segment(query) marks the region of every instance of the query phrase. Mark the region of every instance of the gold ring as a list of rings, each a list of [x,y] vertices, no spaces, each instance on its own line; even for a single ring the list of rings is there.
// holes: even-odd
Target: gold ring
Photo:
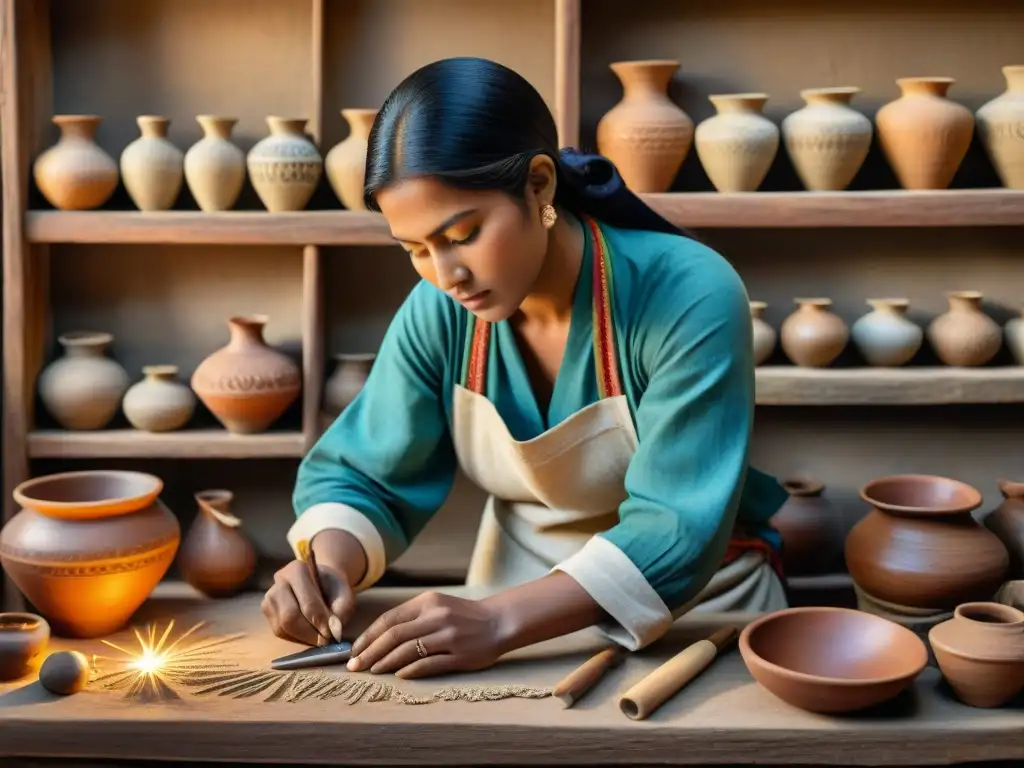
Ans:
[[[426,658],[428,654],[422,641],[423,640],[417,637],[416,643],[416,647],[418,655],[422,658]]]

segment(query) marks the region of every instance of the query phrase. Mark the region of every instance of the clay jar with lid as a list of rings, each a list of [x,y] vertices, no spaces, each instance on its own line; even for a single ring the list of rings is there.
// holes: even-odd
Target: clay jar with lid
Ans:
[[[787,317],[781,327],[781,343],[784,353],[797,365],[803,367],[825,367],[832,363],[844,349],[849,339],[849,330],[845,322],[831,311],[832,301],[827,298],[796,298],[798,309]]]
[[[1017,482],[1001,479],[997,482],[1003,498],[1002,503],[984,519],[984,525],[1000,539],[1010,554],[1010,579],[1024,579],[1024,482]]]
[[[171,120],[161,116],[141,116],[136,119],[142,135],[128,145],[122,153],[120,160],[121,174],[127,192],[139,209],[145,211],[167,210],[173,206],[179,195],[183,182],[183,161],[184,153],[166,138]]]
[[[787,150],[798,175],[806,188],[813,191],[836,191],[845,189],[853,179],[867,157],[873,134],[873,125],[867,117],[850,107],[853,97],[862,90],[853,86],[807,89],[800,92],[807,105],[788,116],[782,121],[781,130]]]
[[[1009,561],[1007,550],[997,537],[974,519],[970,513],[982,504],[981,492],[968,484],[948,478],[928,475],[895,475],[870,481],[861,489],[860,496],[872,508],[847,534],[844,548],[847,567],[854,582],[872,597],[901,606],[926,609],[951,609],[961,602],[990,600],[1006,577]]]
[[[924,334],[922,328],[906,317],[910,301],[904,298],[868,299],[866,303],[874,309],[855,321],[851,329],[851,336],[861,355],[871,366],[888,367],[901,366],[910,361],[922,346]]]
[[[976,602],[957,605],[953,618],[932,628],[929,633],[929,641],[942,674],[959,699],[970,706],[985,708],[999,707],[1024,690],[1024,612],[1009,606],[991,602]]]
[[[41,373],[38,380],[39,394],[45,408],[63,428],[75,430],[94,430],[104,428],[116,414],[130,381],[127,371],[117,362],[105,354],[114,338],[111,334],[102,332],[79,331],[61,334],[57,339],[64,350],[64,355],[51,363]]]
[[[708,96],[718,113],[700,123],[695,130],[694,144],[702,165],[709,179],[719,192],[754,192],[760,187],[777,153],[780,141],[780,129],[762,113],[769,96],[762,93],[744,93],[740,94],[717,94]]]
[[[94,137],[103,118],[93,115],[59,115],[51,118],[60,129],[60,137],[57,143],[42,153],[34,163],[33,170],[36,185],[47,200],[57,208],[65,210],[85,210],[98,208],[110,198],[118,184],[118,167],[114,159],[95,142]]]
[[[836,511],[823,494],[825,487],[821,482],[811,478],[786,478],[782,484],[791,497],[770,520],[771,524],[780,534],[783,540],[782,557],[785,574],[790,575],[801,575],[820,574],[830,568],[840,556],[842,551],[843,537]]]
[[[186,582],[205,595],[215,598],[227,597],[239,591],[253,574],[257,564],[257,554],[251,542],[241,531],[242,521],[229,510],[233,497],[232,491],[220,489],[199,491],[195,496],[198,507],[198,513],[182,544],[178,564]]]
[[[752,333],[755,365],[761,365],[770,357],[775,348],[777,341],[777,333],[763,318],[764,312],[767,308],[767,303],[762,301],[749,301],[752,323]]]
[[[956,291],[948,293],[949,310],[937,317],[929,324],[927,334],[929,342],[942,362],[951,366],[980,366],[989,362],[999,351],[1002,345],[1003,336],[999,325],[982,310],[983,293],[976,291]]]
[[[1024,189],[1024,65],[1011,65],[1001,68],[1008,87],[1003,93],[985,104],[975,112],[979,136],[1004,186],[1011,189]]]
[[[365,170],[368,146],[368,138],[378,110],[349,108],[341,110],[341,114],[348,124],[350,129],[349,135],[330,150],[325,157],[324,163],[327,177],[333,190],[346,209],[351,210],[365,210],[364,192]]]
[[[50,639],[50,627],[42,617],[29,613],[9,612],[0,614],[0,682],[16,680],[29,674],[34,663],[45,650]]]

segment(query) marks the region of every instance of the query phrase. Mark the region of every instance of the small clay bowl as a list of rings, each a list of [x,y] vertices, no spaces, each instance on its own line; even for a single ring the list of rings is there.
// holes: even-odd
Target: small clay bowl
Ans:
[[[830,607],[800,607],[781,610],[764,616],[747,625],[741,633],[738,643],[743,660],[754,679],[779,698],[795,707],[817,713],[836,713],[860,710],[892,699],[906,688],[928,664],[928,651],[923,641],[910,630],[884,618],[853,609]]]
[[[0,614],[0,681],[16,680],[29,674],[32,670],[33,661],[46,649],[50,636],[50,628],[46,620],[36,614],[9,612]]]

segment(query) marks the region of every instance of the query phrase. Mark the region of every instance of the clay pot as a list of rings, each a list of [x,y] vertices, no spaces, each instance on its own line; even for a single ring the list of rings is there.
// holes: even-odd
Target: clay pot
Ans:
[[[929,633],[929,639],[942,674],[959,699],[967,705],[982,708],[999,707],[1024,690],[1024,612],[1008,606],[990,602],[977,602],[958,605],[952,619],[933,628]]]
[[[196,118],[203,130],[205,136],[187,151],[184,158],[184,173],[187,184],[200,209],[206,212],[229,210],[235,205],[244,185],[246,172],[246,157],[244,152],[231,141],[231,135],[238,118],[201,115]]]
[[[105,354],[114,337],[107,332],[69,332],[57,338],[64,350],[64,356],[50,363],[40,374],[38,384],[40,397],[47,411],[66,429],[91,430],[104,428],[113,418],[130,383],[127,371],[118,363]]]
[[[791,497],[770,520],[771,525],[780,533],[783,541],[782,558],[784,570],[787,576],[819,574],[829,570],[837,561],[842,550],[843,536],[836,510],[823,496],[825,485],[812,479],[798,478],[788,478],[781,483]]]
[[[786,318],[781,327],[781,343],[783,350],[792,362],[801,367],[824,367],[832,363],[844,349],[849,339],[849,329],[843,320],[829,310],[833,302],[827,298],[799,298],[794,300],[799,308]]]
[[[263,329],[269,319],[263,315],[246,317],[233,317],[228,320],[230,339],[228,344],[203,360],[193,373],[191,385],[199,398],[229,432],[244,434],[260,433],[270,427],[298,397],[301,387],[300,370],[292,359],[268,346],[263,337]]]
[[[906,313],[909,307],[909,300],[902,298],[887,299],[868,299],[866,303],[874,309],[855,321],[851,329],[851,337],[864,359],[872,366],[901,366],[910,361],[922,346],[924,334],[922,328],[907,318]]]
[[[1001,68],[1007,84],[1005,92],[984,105],[975,112],[979,137],[988,154],[995,169],[1005,187],[1012,189],[1024,189],[1024,65],[1014,65]]]
[[[718,114],[702,122],[696,128],[694,141],[698,156],[709,179],[719,192],[751,192],[757,190],[767,173],[777,153],[780,139],[779,129],[773,122],[763,116],[762,111],[769,97],[764,93],[712,95],[708,97],[717,110]]]
[[[970,513],[982,503],[982,495],[974,487],[952,479],[926,475],[896,475],[871,481],[861,489],[860,496],[873,508],[851,530],[845,541],[845,557],[848,570],[854,581],[875,598],[902,606],[939,610],[951,609],[961,602],[991,599],[1006,576],[1009,563],[1007,550],[995,535],[977,522]]]
[[[27,676],[32,670],[34,663],[47,647],[50,636],[50,628],[45,619],[33,613],[0,613],[0,682],[11,681]]]
[[[1024,309],[1021,316],[1009,319],[1004,327],[1004,335],[1006,343],[1013,357],[1018,364],[1024,365]]]
[[[1024,580],[1019,579],[1007,581],[1001,586],[993,601],[1016,608],[1019,610],[1024,610]]]
[[[895,81],[902,92],[901,97],[883,106],[877,113],[875,119],[880,146],[902,187],[906,189],[947,189],[970,146],[974,128],[974,115],[965,107],[946,98],[947,91],[956,80],[945,77],[907,77]]]
[[[801,95],[807,105],[782,120],[781,132],[789,155],[797,173],[806,188],[813,191],[844,190],[850,184],[866,158],[871,144],[873,129],[870,119],[849,106],[852,98],[862,90],[856,87],[832,87],[802,90]]]
[[[984,525],[999,538],[1008,551],[1010,558],[1009,579],[1024,579],[1024,482],[1017,482],[1001,479],[997,481],[1004,501],[984,519]]]
[[[690,117],[670,100],[667,92],[672,77],[680,63],[674,60],[641,60],[617,62],[609,65],[623,86],[623,98],[600,119],[597,128],[597,150],[612,162],[629,189],[636,193],[661,193],[669,190],[692,144],[694,133],[694,124]]]
[[[144,379],[131,387],[124,396],[122,407],[128,421],[136,428],[150,432],[161,432],[179,429],[189,422],[197,405],[195,395],[189,387],[176,380],[180,368],[174,365],[143,366]]]
[[[60,129],[60,137],[57,143],[45,151],[36,159],[33,169],[35,183],[45,198],[59,210],[84,210],[98,208],[110,198],[118,183],[118,168],[113,158],[96,144],[94,137],[102,118],[91,115],[57,115],[51,119]]]
[[[126,189],[136,206],[145,211],[158,211],[172,208],[179,195],[183,182],[183,152],[166,138],[171,119],[157,116],[141,116],[136,119],[142,135],[126,147],[120,158],[121,175]]]
[[[377,109],[344,109],[340,112],[349,125],[350,131],[349,136],[329,150],[324,163],[328,179],[333,190],[346,209],[351,210],[366,210],[363,194],[368,138],[378,111]]]
[[[323,163],[317,148],[304,134],[306,120],[272,116],[266,118],[270,131],[270,135],[256,143],[247,155],[247,167],[252,184],[268,211],[274,212],[303,210],[316,188],[321,176]]]
[[[165,574],[177,551],[181,533],[177,519],[157,498],[164,485],[155,475],[125,471],[81,471],[42,476],[16,486],[12,496],[22,508],[0,532],[0,562],[12,580],[59,636],[89,638],[107,635],[123,627]]]
[[[928,659],[927,647],[914,633],[893,622],[861,611],[835,607],[801,607],[785,609],[764,615],[746,626],[740,634],[738,644],[743,661],[756,681],[782,700],[798,708],[817,713],[835,713],[859,710],[890,700],[907,688],[926,666]]]
[[[208,490],[194,494],[198,507],[198,513],[182,544],[178,564],[183,577],[191,586],[209,597],[220,598],[232,595],[242,589],[257,567],[257,555],[253,546],[240,529],[243,522],[229,511],[233,495],[229,490]]]
[[[339,353],[332,357],[338,363],[333,373],[326,383],[324,397],[325,411],[332,416],[338,416],[355,398],[364,386],[376,357],[374,353],[353,354]]]
[[[770,357],[775,348],[777,341],[777,333],[763,318],[763,314],[768,305],[762,301],[749,301],[752,321],[752,330],[755,366],[762,364]]]
[[[946,364],[952,366],[979,366],[988,363],[1000,350],[1002,343],[1002,332],[998,324],[981,309],[983,294],[976,291],[957,291],[948,293],[949,310],[932,321],[927,330],[928,339],[940,359]]]

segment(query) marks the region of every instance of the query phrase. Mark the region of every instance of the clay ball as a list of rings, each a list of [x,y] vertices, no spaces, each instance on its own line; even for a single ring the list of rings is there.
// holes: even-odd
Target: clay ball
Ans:
[[[75,651],[59,651],[49,655],[42,664],[39,675],[40,684],[47,690],[55,694],[66,695],[75,693],[83,689],[89,680],[90,668],[88,660],[82,653]]]

